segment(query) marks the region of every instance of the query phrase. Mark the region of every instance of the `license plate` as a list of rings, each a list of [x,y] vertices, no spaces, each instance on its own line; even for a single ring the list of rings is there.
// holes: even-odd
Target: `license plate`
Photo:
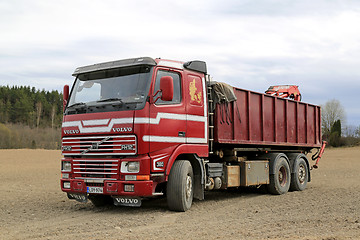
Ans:
[[[89,193],[93,193],[102,194],[103,192],[103,187],[87,187],[87,192]]]
[[[142,202],[141,203],[141,198],[137,198],[123,197],[118,197],[114,196],[113,198],[114,202],[114,205],[119,206],[127,206],[136,207],[140,207]]]

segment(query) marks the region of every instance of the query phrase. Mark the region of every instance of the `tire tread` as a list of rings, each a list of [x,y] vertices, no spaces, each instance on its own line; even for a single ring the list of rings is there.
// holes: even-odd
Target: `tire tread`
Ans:
[[[193,179],[193,171],[190,162],[186,160],[179,160],[175,161],[171,169],[167,185],[167,201],[169,209],[175,211],[181,211],[183,212],[187,210],[191,207],[192,199],[191,199],[189,204],[186,203],[184,194],[185,194],[183,190],[185,186],[183,185],[187,183],[185,183],[184,176],[188,174],[189,170]]]

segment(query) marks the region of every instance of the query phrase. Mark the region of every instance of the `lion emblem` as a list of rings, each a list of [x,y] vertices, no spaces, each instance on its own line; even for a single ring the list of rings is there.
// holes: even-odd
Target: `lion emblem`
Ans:
[[[200,104],[201,102],[202,93],[199,91],[198,90],[197,92],[196,81],[194,78],[192,82],[190,82],[190,85],[189,90],[190,88],[190,93],[191,101],[194,101]]]

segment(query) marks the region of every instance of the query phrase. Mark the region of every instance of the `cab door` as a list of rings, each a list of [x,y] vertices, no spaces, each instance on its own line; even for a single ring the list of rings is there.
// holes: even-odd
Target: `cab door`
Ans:
[[[208,136],[207,129],[207,107],[206,103],[207,99],[206,92],[206,85],[205,80],[202,75],[192,72],[185,72],[184,91],[186,100],[187,122],[187,129],[188,133],[187,138],[187,143],[200,144],[205,144],[207,147],[207,140]],[[205,152],[207,151],[205,148]]]
[[[150,154],[156,159],[164,159],[164,165],[170,154],[178,145],[186,143],[187,130],[186,119],[186,114],[185,99],[183,95],[183,76],[181,71],[171,70],[164,68],[158,68],[155,74],[155,81],[153,91],[154,99],[155,103],[151,104],[149,116],[150,132],[150,136],[144,136],[145,140],[148,140],[150,144]],[[158,92],[160,85],[160,79],[164,76],[169,76],[173,78],[174,92],[172,101],[162,101],[159,97],[161,93]],[[152,170],[163,170],[161,163],[157,165],[162,167],[157,167],[156,164],[152,164]]]

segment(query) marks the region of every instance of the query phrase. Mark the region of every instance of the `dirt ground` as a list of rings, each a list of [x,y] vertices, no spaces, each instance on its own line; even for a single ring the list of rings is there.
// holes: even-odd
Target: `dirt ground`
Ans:
[[[183,214],[167,210],[166,198],[144,201],[141,208],[117,207],[113,206],[96,208],[90,203],[83,204],[66,198],[66,194],[60,190],[60,163],[61,155],[59,151],[39,150],[0,150],[0,239],[194,239],[324,239],[328,240],[341,239],[360,239],[360,147],[355,148],[327,149],[318,169],[312,171],[312,180],[304,192],[292,192],[279,196],[270,195],[251,190],[208,192],[204,201],[195,201],[191,209]]]

